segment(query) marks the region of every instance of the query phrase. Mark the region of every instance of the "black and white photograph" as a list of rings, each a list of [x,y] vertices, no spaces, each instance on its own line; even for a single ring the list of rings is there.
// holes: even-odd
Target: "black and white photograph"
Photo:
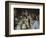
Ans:
[[[29,2],[21,2],[17,1],[19,2],[15,1],[6,1],[5,4],[5,36],[8,37],[21,36],[35,35],[44,35],[45,33],[45,4],[43,3]]]
[[[22,8],[14,8],[14,29],[17,30],[21,30],[34,29],[39,29],[40,22],[39,21],[39,9],[34,9]]]

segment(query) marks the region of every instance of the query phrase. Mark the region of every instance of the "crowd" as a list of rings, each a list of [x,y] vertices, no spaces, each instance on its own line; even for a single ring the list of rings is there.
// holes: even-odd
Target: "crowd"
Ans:
[[[25,13],[24,11],[21,16],[15,16],[15,29],[17,30],[24,29],[22,30],[29,29],[39,29],[39,14],[30,13],[32,14],[29,13],[28,15],[28,13],[25,9]]]

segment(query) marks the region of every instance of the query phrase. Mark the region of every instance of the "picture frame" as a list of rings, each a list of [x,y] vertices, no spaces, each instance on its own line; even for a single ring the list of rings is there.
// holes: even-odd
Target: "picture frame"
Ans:
[[[6,37],[14,37],[14,36],[29,36],[30,35],[32,36],[32,35],[44,35],[45,34],[45,4],[44,3],[36,3],[36,2],[19,2],[19,1],[5,1],[5,35]],[[23,30],[22,28],[24,28],[25,26],[23,27],[23,25],[22,25],[22,28],[20,29],[15,26],[19,25],[17,21],[17,25],[16,25],[16,21],[15,20],[16,18],[18,18],[18,20],[20,20],[19,18],[21,16],[22,18],[23,19],[24,16],[27,17],[27,19],[30,19],[30,17],[28,18],[28,15],[30,16],[30,15],[32,15],[32,13],[35,14],[33,16],[35,16],[35,21],[37,16],[39,20],[38,21],[39,21],[39,27],[36,28],[34,28],[35,26],[32,26],[32,28]],[[27,27],[29,24],[28,24],[28,21],[26,22],[27,23]],[[30,13],[27,15],[27,13]],[[16,28],[18,29],[16,30]],[[22,23],[20,24],[21,25]],[[23,13],[23,12],[25,12]],[[23,15],[25,15],[23,16]],[[22,13],[22,14],[21,13]],[[26,13],[26,14],[25,13]],[[36,15],[36,16],[35,16]],[[39,17],[38,16],[39,16]],[[22,20],[21,20],[22,21]],[[20,22],[19,22],[20,23]],[[36,22],[37,23],[37,22]],[[19,26],[18,26],[19,27]],[[29,26],[30,27],[30,26]],[[15,28],[16,27],[16,28]],[[38,29],[37,29],[38,28]]]

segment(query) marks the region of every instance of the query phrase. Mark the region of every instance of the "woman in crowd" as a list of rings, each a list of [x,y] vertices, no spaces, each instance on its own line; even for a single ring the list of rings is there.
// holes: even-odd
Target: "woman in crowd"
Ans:
[[[31,15],[32,19],[32,22],[33,20],[31,28],[34,29],[39,29],[39,15],[33,14]]]

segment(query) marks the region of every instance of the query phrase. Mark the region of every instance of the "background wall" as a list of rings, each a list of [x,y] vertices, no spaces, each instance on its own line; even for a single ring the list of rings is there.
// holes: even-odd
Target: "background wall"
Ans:
[[[45,32],[45,35],[41,35],[31,36],[25,36],[13,37],[5,37],[5,1],[7,0],[0,0],[0,38],[46,38],[46,34]],[[12,0],[15,1],[20,1],[31,2],[37,2],[46,3],[46,0]],[[46,4],[44,5],[46,6]],[[46,9],[46,7],[44,8]],[[44,11],[46,12],[46,10]],[[44,14],[46,15],[46,13]],[[46,27],[46,23],[45,26]],[[46,32],[46,30],[44,31]],[[46,17],[45,18],[46,20]],[[45,22],[46,22],[46,21],[45,20]],[[45,29],[46,29],[46,28],[45,28]]]

